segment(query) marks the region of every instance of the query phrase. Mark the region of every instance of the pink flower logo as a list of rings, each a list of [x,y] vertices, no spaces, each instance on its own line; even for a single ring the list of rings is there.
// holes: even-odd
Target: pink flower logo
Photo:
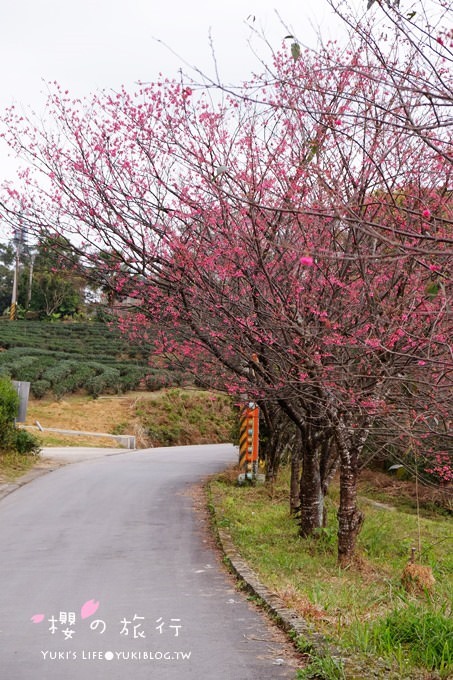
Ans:
[[[85,619],[93,615],[97,610],[99,606],[99,601],[91,600],[87,601],[81,608],[81,619]]]
[[[40,623],[44,620],[45,616],[44,614],[38,614],[31,617],[31,621],[35,624],[39,624]]]

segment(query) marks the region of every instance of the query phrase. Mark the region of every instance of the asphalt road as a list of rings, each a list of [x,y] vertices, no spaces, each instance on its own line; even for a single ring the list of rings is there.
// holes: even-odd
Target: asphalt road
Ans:
[[[204,516],[194,508],[194,483],[234,461],[237,453],[228,445],[118,452],[65,466],[26,484],[0,501],[0,680],[98,680],[185,679],[210,680],[269,680],[295,677],[290,648],[262,613],[238,591],[220,563],[207,531]]]

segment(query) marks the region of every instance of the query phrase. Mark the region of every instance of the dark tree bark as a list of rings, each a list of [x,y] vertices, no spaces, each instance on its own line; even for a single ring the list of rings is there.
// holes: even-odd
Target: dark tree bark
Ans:
[[[262,418],[260,425],[260,440],[262,444],[262,455],[266,462],[266,482],[273,483],[276,481],[281,462],[287,462],[291,456],[292,461],[292,452],[300,448],[300,444],[296,444],[297,428],[280,407],[274,404],[264,402],[259,404],[261,410]]]
[[[300,535],[305,538],[313,534],[316,529],[322,528],[324,520],[324,496],[320,468],[320,450],[315,446],[310,446],[308,442],[304,442],[302,457],[302,473],[300,479]]]
[[[357,538],[362,526],[364,520],[364,516],[357,506],[357,482],[358,470],[357,461],[358,455],[354,452],[344,451],[341,456],[340,479],[340,503],[338,511],[338,562],[341,567],[347,567],[352,563],[355,553]]]
[[[296,436],[296,444],[292,451],[291,460],[290,498],[290,514],[295,515],[300,511],[300,482],[302,467],[302,455],[301,440],[300,436]]]
[[[338,563],[343,569],[353,562],[356,548],[357,538],[363,524],[364,516],[357,504],[357,487],[359,475],[359,461],[361,452],[368,435],[369,427],[369,419],[365,418],[362,427],[353,433],[342,418],[335,417],[336,423],[335,436],[338,447],[340,460],[340,502],[337,515],[339,524],[338,533]]]

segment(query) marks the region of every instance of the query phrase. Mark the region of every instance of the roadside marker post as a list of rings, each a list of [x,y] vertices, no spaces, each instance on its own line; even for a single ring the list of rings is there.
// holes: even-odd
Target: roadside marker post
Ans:
[[[17,304],[15,301],[11,303],[9,315],[9,319],[12,321],[16,320],[17,318]]]
[[[241,411],[240,417],[239,436],[239,467],[241,471],[238,477],[238,482],[243,482],[246,480],[255,480],[263,475],[258,475],[259,434],[259,407],[253,402],[249,402]]]

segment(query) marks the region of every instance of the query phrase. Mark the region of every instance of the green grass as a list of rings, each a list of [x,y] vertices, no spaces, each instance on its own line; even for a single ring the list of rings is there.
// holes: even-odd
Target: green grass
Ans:
[[[341,662],[329,656],[321,658],[314,658],[307,666],[307,667],[298,671],[296,677],[297,680],[346,680],[344,668]]]
[[[453,561],[452,538],[450,521],[441,515],[436,518],[420,517],[396,510],[392,511],[363,503],[366,520],[358,541],[359,560],[354,568],[339,570],[336,558],[336,502],[339,492],[334,487],[327,500],[328,528],[320,532],[318,537],[305,540],[299,537],[296,521],[289,515],[288,488],[288,473],[284,471],[271,496],[266,486],[242,487],[223,476],[210,485],[219,524],[227,529],[240,552],[264,582],[309,621],[315,630],[322,633],[352,654],[382,656],[395,666],[408,667],[415,678],[418,667],[435,668],[444,679],[453,671],[452,650],[441,643],[434,654],[435,643],[421,633],[427,630],[426,620],[435,621],[441,631],[444,617],[451,616]],[[419,532],[422,546],[421,563],[431,569],[436,581],[433,592],[410,595],[403,590],[401,577],[413,546],[418,546]],[[357,631],[361,629],[370,641],[378,639],[381,625],[390,630],[392,621],[402,619],[406,614],[416,622],[415,627],[418,642],[398,642],[394,636],[394,650],[390,642],[381,647],[359,643]],[[424,659],[405,652],[407,647],[415,644],[428,647]]]
[[[408,673],[415,667],[423,667],[431,671],[437,670],[444,677],[448,677],[453,669],[453,621],[451,617],[446,615],[446,607],[440,610],[426,604],[417,604],[410,602],[394,609],[387,615],[371,623],[359,624],[352,626],[350,632],[351,638],[362,651],[391,659],[397,664],[401,674]]]

